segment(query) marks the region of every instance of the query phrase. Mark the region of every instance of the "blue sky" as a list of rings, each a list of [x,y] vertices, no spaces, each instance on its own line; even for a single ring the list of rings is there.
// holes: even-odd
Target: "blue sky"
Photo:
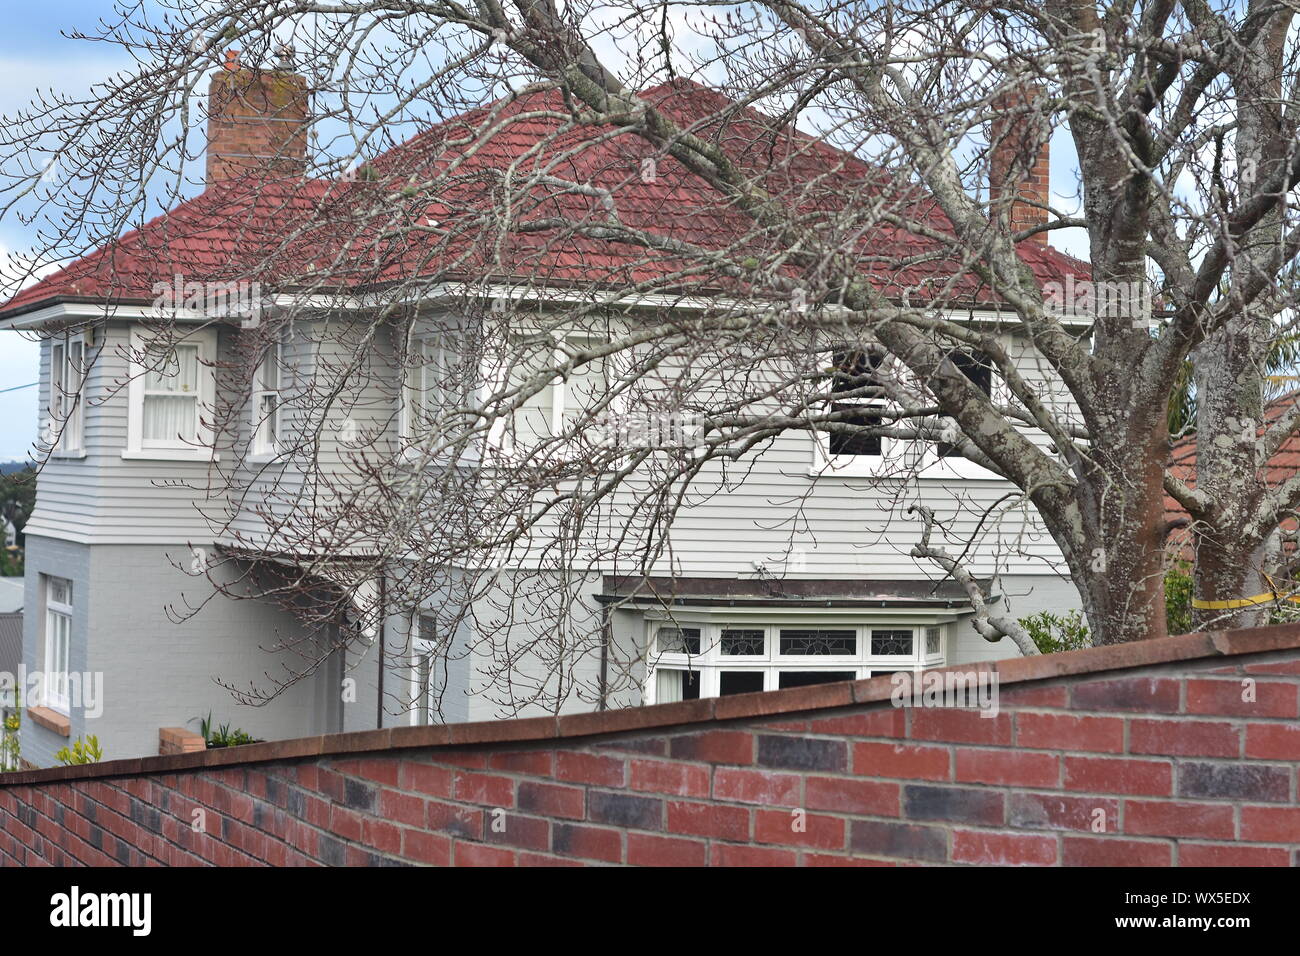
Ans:
[[[108,46],[69,40],[59,32],[77,28],[92,33],[99,18],[111,15],[112,5],[101,0],[47,0],[31,4],[6,4],[4,31],[0,32],[0,114],[9,115],[25,107],[36,90],[83,91],[123,62]],[[0,461],[25,459],[37,432],[36,388],[2,391],[37,381],[37,350],[34,343],[13,332],[0,332]],[[0,221],[0,253],[26,249],[32,244],[31,234],[20,222]]]

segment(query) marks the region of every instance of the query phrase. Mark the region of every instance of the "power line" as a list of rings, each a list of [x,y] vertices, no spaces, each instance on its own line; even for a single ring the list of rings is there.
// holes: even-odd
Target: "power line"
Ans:
[[[30,383],[29,384],[0,389],[0,394],[33,387],[39,384],[38,382]]]

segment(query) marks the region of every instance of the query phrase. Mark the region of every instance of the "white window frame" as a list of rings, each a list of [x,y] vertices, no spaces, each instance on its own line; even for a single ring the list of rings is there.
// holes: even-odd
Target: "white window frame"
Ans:
[[[88,344],[84,332],[55,334],[52,338],[50,356],[49,395],[48,412],[49,416],[48,443],[52,445],[51,453],[57,457],[84,457],[84,410]],[[79,364],[73,358],[74,345],[81,356]]]
[[[44,648],[43,667],[45,687],[44,692],[44,703],[52,709],[65,715],[70,714],[69,686],[70,682],[70,653],[74,615],[75,593],[71,579],[44,575],[45,612],[44,621]],[[66,587],[67,601],[56,601],[53,595],[57,584]]]
[[[250,456],[253,461],[266,461],[278,455],[282,449],[281,438],[285,366],[283,342],[277,341],[270,344],[254,372],[252,385],[250,409],[250,427],[251,433]],[[274,411],[267,415],[262,406],[267,397],[274,397],[275,403]],[[271,388],[268,383],[268,371],[274,369],[275,385]]]
[[[831,433],[817,428],[813,434],[813,459],[809,475],[835,477],[875,477],[901,473],[908,442],[886,435],[881,435],[881,455],[851,455],[831,453]],[[836,400],[832,398],[829,404],[858,404],[877,407],[886,416],[898,410],[898,404],[890,399],[854,398]],[[880,372],[884,375],[893,374],[902,367],[896,357],[888,353],[883,356]],[[826,352],[819,357],[825,367],[835,368],[835,352]]]
[[[779,689],[781,671],[838,671],[852,674],[852,679],[862,679],[882,673],[944,666],[949,621],[929,617],[887,616],[866,619],[862,614],[806,615],[801,617],[769,611],[746,620],[747,615],[722,610],[715,612],[676,613],[672,618],[647,615],[645,622],[647,664],[643,695],[646,704],[657,703],[658,673],[662,670],[692,670],[700,674],[700,697],[719,697],[722,672],[763,672],[763,691]],[[857,651],[851,655],[793,655],[780,653],[780,637],[782,630],[811,630],[854,631]],[[764,630],[764,652],[758,655],[722,655],[721,650],[722,630]],[[701,645],[699,654],[660,652],[656,640],[660,628],[699,628]],[[910,655],[875,655],[871,654],[871,631],[910,630],[914,644]],[[939,653],[927,653],[926,629],[940,628]]]
[[[943,480],[974,480],[1007,481],[1003,476],[963,456],[939,456],[936,444],[932,442],[925,442],[918,466],[918,477],[922,479]],[[996,365],[990,360],[990,389],[989,400],[995,406],[1004,407],[1011,404],[1010,388],[999,373]],[[943,418],[941,427],[954,430],[956,437],[963,437],[952,418]]]
[[[546,412],[551,435],[533,436],[539,441],[551,441],[553,450],[567,450],[569,443],[555,441],[566,430],[565,415],[569,405],[570,382],[557,373],[546,387],[549,391],[549,407]],[[488,440],[497,453],[511,457],[529,452],[528,446],[515,438],[524,423],[521,414],[524,408],[516,408],[513,423],[502,417],[494,421]],[[506,364],[497,360],[482,370],[483,385],[481,391],[484,400],[508,384],[511,370]],[[603,334],[574,329],[561,335],[564,342],[582,348],[588,347],[579,343],[606,343],[610,339]],[[608,403],[606,414],[622,414],[627,408],[627,395],[624,391]],[[556,365],[563,364],[567,359],[565,350],[558,342],[552,352],[551,362]],[[610,372],[609,365],[616,361],[617,355],[609,355],[602,360],[608,386]],[[506,347],[507,353],[513,350],[515,343],[511,342]]]
[[[174,344],[196,346],[198,350],[198,386],[195,402],[196,430],[197,440],[191,444],[180,439],[147,441],[143,439],[146,366],[136,360],[151,339],[139,328],[131,328],[131,355],[129,363],[128,414],[128,433],[127,448],[122,454],[123,458],[167,460],[213,460],[217,458],[211,426],[204,421],[204,412],[213,408],[215,401],[215,377],[216,331],[212,329],[190,331]]]

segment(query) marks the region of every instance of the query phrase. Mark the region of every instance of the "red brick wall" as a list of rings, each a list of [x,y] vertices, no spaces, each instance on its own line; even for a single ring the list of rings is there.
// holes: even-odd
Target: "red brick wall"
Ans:
[[[887,679],[578,716],[431,728],[406,728],[7,775],[0,787],[0,860],[10,864],[390,864],[518,865],[600,863],[705,865],[918,863],[1226,865],[1300,865],[1300,627],[1184,637],[999,664],[1000,713],[992,719],[967,710],[892,707]]]

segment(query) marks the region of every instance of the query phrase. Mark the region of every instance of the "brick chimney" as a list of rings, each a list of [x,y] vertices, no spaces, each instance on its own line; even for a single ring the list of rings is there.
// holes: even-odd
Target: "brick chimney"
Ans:
[[[212,75],[209,89],[206,181],[208,185],[252,174],[270,177],[296,176],[302,174],[306,166],[307,127],[309,99],[305,78],[292,72],[287,49],[276,69],[264,70],[249,68],[241,64],[239,50],[228,50],[223,68]]]
[[[1013,233],[1048,223],[1047,205],[1049,194],[1049,128],[1034,104],[1043,91],[1039,88],[1032,88],[1009,91],[998,96],[991,104],[993,115],[989,125],[990,150],[989,159],[989,187],[991,215],[998,215],[998,205],[1011,195],[1010,225]],[[1048,233],[1042,232],[1024,241],[1047,246]]]

